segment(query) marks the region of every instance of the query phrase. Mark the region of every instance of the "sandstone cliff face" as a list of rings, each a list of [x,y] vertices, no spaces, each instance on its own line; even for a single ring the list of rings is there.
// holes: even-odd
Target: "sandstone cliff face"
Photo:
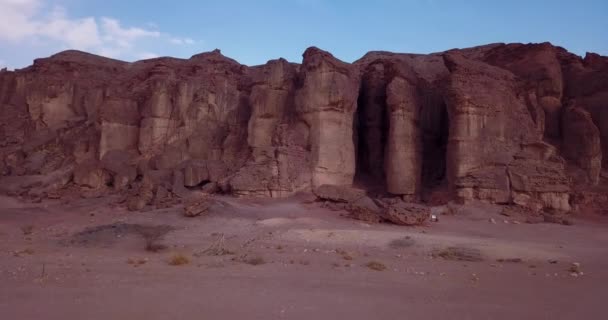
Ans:
[[[12,72],[0,72],[0,149],[3,192],[47,196],[74,185],[84,190],[116,190],[138,194],[137,207],[174,195],[183,196],[193,189],[245,196],[283,197],[325,185],[349,186],[356,185],[374,194],[391,194],[412,201],[424,201],[430,193],[446,189],[451,200],[488,202],[567,211],[573,206],[573,190],[607,183],[608,154],[608,58],[589,53],[584,59],[547,44],[496,44],[427,55],[372,52],[350,65],[319,49],[308,48],[300,65],[280,59],[250,68],[223,56],[218,50],[186,59],[162,58],[126,63],[71,50],[37,61],[30,67]]]
[[[298,89],[296,100],[297,113],[309,127],[309,141],[311,150],[312,184],[315,187],[326,184],[341,185],[352,185],[355,172],[355,146],[353,140],[353,132],[354,114],[357,108],[357,103],[359,80],[357,69],[316,48],[309,48],[304,54],[304,58],[301,70],[301,85]]]

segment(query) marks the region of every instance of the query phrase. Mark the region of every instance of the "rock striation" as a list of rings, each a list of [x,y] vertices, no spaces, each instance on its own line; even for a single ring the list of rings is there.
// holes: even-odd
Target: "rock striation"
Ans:
[[[128,63],[77,51],[67,51],[35,61],[32,66],[20,70],[0,72],[0,164],[2,192],[19,195],[54,196],[62,190],[99,190],[133,195],[131,207],[138,209],[159,201],[154,198],[188,197],[189,191],[220,192],[241,196],[286,197],[301,191],[329,192],[332,186],[362,190],[375,195],[395,195],[409,202],[426,202],[440,191],[448,196],[442,200],[477,201],[520,206],[532,210],[571,211],[577,204],[575,194],[582,190],[600,190],[608,181],[608,57],[590,53],[582,58],[548,43],[532,44],[494,44],[425,55],[371,52],[354,63],[346,63],[315,47],[305,50],[301,65],[280,59],[250,68],[222,55],[219,50],[195,55],[189,59],[159,58]],[[368,201],[362,204],[351,203],[358,213],[376,210]]]

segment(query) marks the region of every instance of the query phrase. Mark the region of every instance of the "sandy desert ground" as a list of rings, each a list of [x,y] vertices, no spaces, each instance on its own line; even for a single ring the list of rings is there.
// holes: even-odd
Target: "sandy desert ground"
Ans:
[[[206,217],[185,218],[180,207],[134,214],[112,205],[113,199],[82,199],[67,204],[51,201],[33,204],[2,196],[0,200],[0,316],[4,319],[350,319],[604,319],[608,277],[608,217],[577,217],[573,226],[519,223],[489,209],[473,208],[455,216],[441,216],[439,222],[423,227],[409,228],[390,225],[371,225],[343,217],[338,213],[294,200],[244,200],[222,197]]]

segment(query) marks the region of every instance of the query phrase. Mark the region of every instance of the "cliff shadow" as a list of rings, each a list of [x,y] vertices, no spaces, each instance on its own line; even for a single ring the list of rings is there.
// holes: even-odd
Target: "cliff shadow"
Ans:
[[[356,165],[354,181],[355,186],[365,189],[373,193],[383,193],[386,189],[386,183],[384,163],[385,151],[389,123],[387,114],[386,95],[386,81],[377,79],[379,75],[371,73],[365,76],[362,82],[357,103],[357,109],[354,115],[353,124],[353,142],[355,146],[355,153]]]
[[[422,107],[420,111],[420,125],[422,152],[421,176],[422,200],[428,200],[437,196],[442,193],[447,193],[447,147],[449,135],[449,118],[446,104],[441,96],[437,94],[432,93],[424,96]]]

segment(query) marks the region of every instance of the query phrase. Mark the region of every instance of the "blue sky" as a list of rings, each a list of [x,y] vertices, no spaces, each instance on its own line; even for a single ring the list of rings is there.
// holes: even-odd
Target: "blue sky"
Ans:
[[[233,0],[216,1],[88,0],[0,0],[0,65],[16,68],[28,66],[35,57],[43,57],[68,48],[74,48],[129,61],[157,56],[189,57],[194,54],[219,48],[226,55],[248,65],[261,64],[270,59],[282,57],[295,62],[301,61],[301,54],[308,47],[314,45],[331,52],[340,59],[351,62],[371,50],[385,50],[399,52],[427,53],[496,42],[538,42],[549,41],[580,55],[588,51],[608,55],[608,0],[567,1],[563,0],[513,0],[509,1],[475,0],[379,0],[375,1],[339,0],[261,0],[255,1]]]

